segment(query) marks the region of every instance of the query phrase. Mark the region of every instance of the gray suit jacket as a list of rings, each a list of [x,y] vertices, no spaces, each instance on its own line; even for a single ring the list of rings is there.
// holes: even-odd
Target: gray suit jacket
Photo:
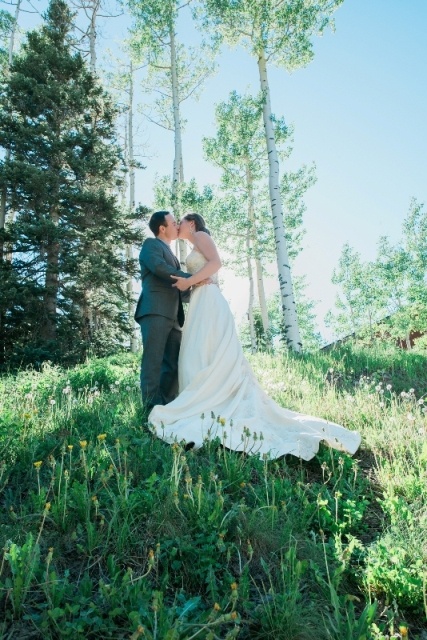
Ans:
[[[173,320],[178,319],[180,325],[183,326],[184,318],[182,300],[189,301],[190,291],[182,294],[177,288],[171,287],[175,281],[169,276],[174,275],[190,278],[190,274],[183,272],[180,268],[179,262],[166,243],[157,238],[147,238],[143,243],[139,258],[141,271],[142,289],[135,312],[135,320],[137,321],[144,316],[154,314],[163,316]]]

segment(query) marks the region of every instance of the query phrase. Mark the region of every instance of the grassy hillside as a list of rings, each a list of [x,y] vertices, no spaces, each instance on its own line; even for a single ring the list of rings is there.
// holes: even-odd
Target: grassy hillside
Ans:
[[[352,458],[324,447],[309,464],[290,457],[276,461],[227,451],[218,439],[197,451],[186,452],[179,444],[170,446],[142,431],[138,382],[139,360],[127,354],[93,361],[69,370],[45,366],[42,372],[26,371],[0,380],[0,638],[93,638],[179,640],[207,639],[349,640],[427,637],[427,357],[390,350],[363,350],[348,346],[327,354],[283,359],[260,355],[250,361],[266,391],[285,407],[324,417],[363,433],[362,449]]]

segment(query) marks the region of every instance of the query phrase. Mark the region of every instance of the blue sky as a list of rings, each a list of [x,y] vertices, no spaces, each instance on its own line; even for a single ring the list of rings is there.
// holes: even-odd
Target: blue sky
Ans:
[[[307,276],[309,297],[319,301],[317,308],[320,329],[327,339],[330,335],[323,325],[324,313],[334,305],[336,291],[331,282],[332,271],[337,265],[343,244],[348,242],[367,259],[374,258],[379,237],[384,234],[397,241],[412,196],[425,203],[427,186],[427,88],[425,67],[427,62],[427,0],[345,0],[335,15],[336,31],[315,40],[315,58],[309,66],[289,74],[283,69],[271,68],[269,72],[273,111],[294,126],[294,144],[292,156],[282,167],[282,172],[315,162],[317,182],[306,195],[305,236],[304,249],[295,266],[295,272]],[[234,89],[241,92],[258,90],[257,62],[241,49],[224,50],[219,59],[219,70],[206,83],[200,100],[183,103],[183,115],[188,122],[183,138],[185,179],[195,178],[200,185],[218,182],[218,172],[203,160],[201,142],[203,135],[214,135],[214,107]],[[173,150],[173,135],[145,122],[139,128],[140,141],[149,145],[146,171],[137,172],[137,199],[150,205],[154,175],[171,173]],[[101,60],[103,48],[126,35],[127,18],[104,20],[99,46]],[[227,272],[224,290],[237,316],[243,313],[246,303],[241,283]],[[180,37],[191,41],[191,31],[186,29]]]
[[[334,305],[336,290],[331,283],[332,272],[338,261],[343,244],[348,242],[367,259],[374,258],[379,237],[385,234],[398,241],[411,197],[425,201],[427,184],[427,88],[425,67],[427,62],[427,1],[423,0],[346,0],[336,13],[336,31],[315,40],[315,58],[309,66],[290,74],[283,69],[270,69],[270,83],[273,110],[294,125],[294,149],[289,161],[282,166],[283,171],[316,162],[317,184],[307,193],[305,223],[307,230],[303,251],[295,266],[295,272],[307,275],[309,297],[320,301],[317,307],[320,329],[327,339],[331,335],[323,325],[324,313]],[[184,103],[183,111],[188,123],[183,139],[186,180],[194,176],[201,185],[218,180],[218,173],[202,159],[201,136],[213,134],[214,104],[226,98],[231,90],[256,92],[259,88],[256,61],[240,48],[221,54],[218,73],[207,82],[199,103]],[[149,139],[158,156],[147,162],[149,169],[140,176],[141,193],[149,194],[153,168],[165,174],[172,166],[171,136],[150,128]],[[238,316],[245,308],[246,296],[230,274],[226,274],[231,282],[224,288]]]

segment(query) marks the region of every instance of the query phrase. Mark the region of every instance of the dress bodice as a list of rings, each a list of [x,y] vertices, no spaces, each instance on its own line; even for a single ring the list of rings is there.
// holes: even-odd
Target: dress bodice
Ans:
[[[186,261],[186,266],[188,273],[194,274],[204,267],[207,262],[206,258],[198,250],[194,249],[187,255]],[[218,284],[218,274],[216,273],[210,276],[214,284]]]

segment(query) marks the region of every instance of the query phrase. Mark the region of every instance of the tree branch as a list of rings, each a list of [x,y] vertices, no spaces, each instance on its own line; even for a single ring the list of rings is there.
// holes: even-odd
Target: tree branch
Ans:
[[[152,118],[147,114],[142,111],[141,110],[141,114],[148,119],[151,123],[155,124],[160,127],[163,128],[168,131],[172,131],[173,129],[162,124],[158,122]]]

